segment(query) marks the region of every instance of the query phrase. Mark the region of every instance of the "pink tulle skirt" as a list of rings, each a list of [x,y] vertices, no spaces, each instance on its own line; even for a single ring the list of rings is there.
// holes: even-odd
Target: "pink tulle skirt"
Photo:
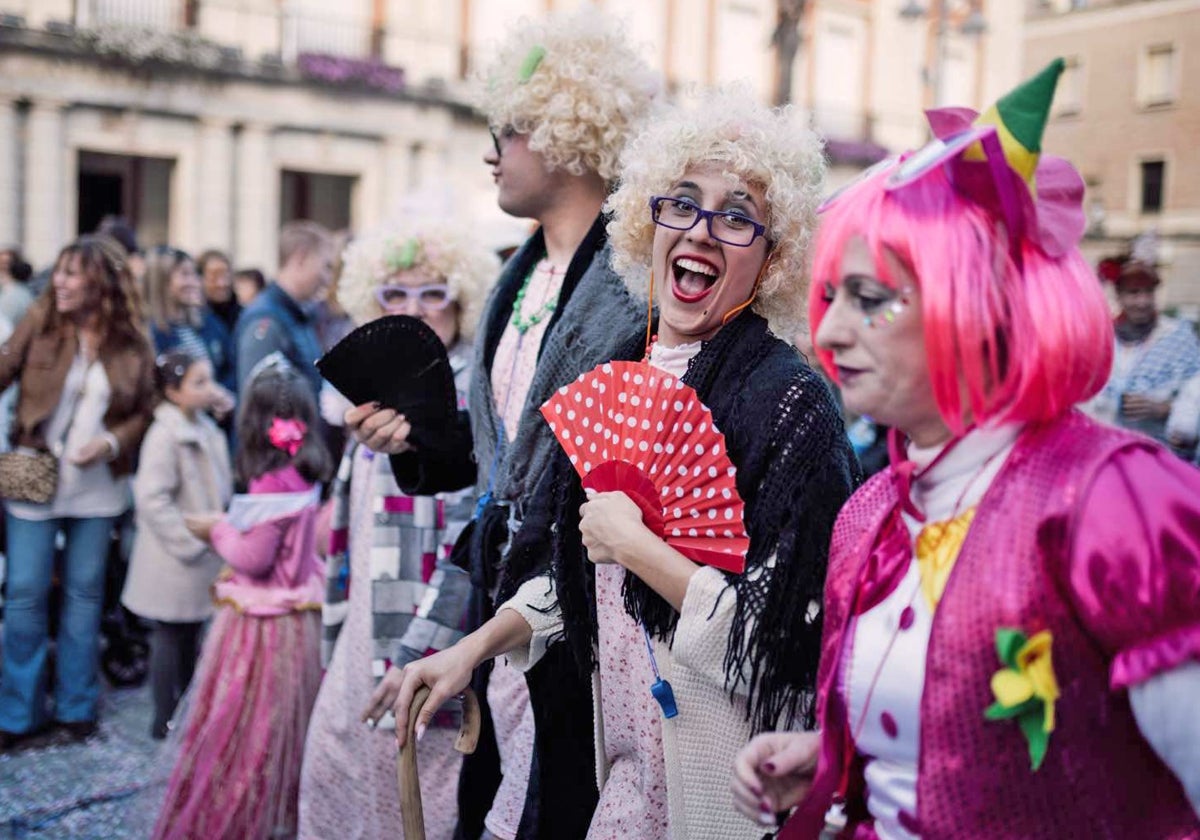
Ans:
[[[308,722],[321,679],[319,656],[320,618],[316,611],[296,612],[276,617],[247,616],[227,607],[219,609],[207,637],[184,714],[178,755],[152,837],[164,840],[202,840],[291,837],[296,833],[300,773]]]

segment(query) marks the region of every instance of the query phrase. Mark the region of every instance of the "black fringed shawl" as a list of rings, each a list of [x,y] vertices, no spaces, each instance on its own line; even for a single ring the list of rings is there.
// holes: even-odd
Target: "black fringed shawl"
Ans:
[[[692,360],[684,378],[710,409],[737,470],[737,487],[744,501],[750,543],[745,574],[726,576],[738,599],[724,663],[728,690],[749,694],[748,713],[757,732],[798,721],[809,727],[814,723],[815,688],[822,624],[818,610],[822,598],[830,535],[838,512],[861,477],[845,433],[842,418],[826,384],[795,350],[769,333],[765,320],[748,311],[723,328]],[[550,544],[514,538],[503,594],[513,593],[522,581],[545,572],[548,553],[565,634],[581,676],[595,668],[596,621],[592,564],[587,562],[579,536],[579,509],[585,494],[562,450],[542,478],[551,491],[538,496],[551,501],[553,508],[538,513],[551,521]],[[627,611],[659,638],[670,643],[679,614],[637,577],[627,574],[624,591]],[[630,348],[629,359],[639,356],[638,348]]]

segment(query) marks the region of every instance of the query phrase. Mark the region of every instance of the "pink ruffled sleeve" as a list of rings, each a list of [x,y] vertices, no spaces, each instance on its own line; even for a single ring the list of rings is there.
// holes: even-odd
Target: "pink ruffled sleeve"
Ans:
[[[1200,661],[1200,471],[1160,448],[1139,447],[1122,451],[1102,467],[1082,504],[1074,527],[1069,584],[1081,621],[1112,659],[1109,684],[1115,689],[1132,686],[1191,661]]]
[[[251,577],[264,577],[271,572],[280,545],[291,519],[281,518],[256,524],[242,533],[223,519],[214,524],[211,533],[211,539],[214,550],[235,570]]]

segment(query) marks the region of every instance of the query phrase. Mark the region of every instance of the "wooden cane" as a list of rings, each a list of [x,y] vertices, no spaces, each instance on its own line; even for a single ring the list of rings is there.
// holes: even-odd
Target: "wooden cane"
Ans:
[[[430,689],[423,685],[415,692],[408,718],[408,731],[404,746],[400,749],[397,761],[397,774],[403,827],[405,840],[422,840],[426,838],[417,764],[415,731],[419,713],[429,697]],[[480,734],[481,716],[478,700],[474,692],[468,687],[462,695],[463,713],[462,725],[453,747],[462,754],[470,754],[475,751]]]

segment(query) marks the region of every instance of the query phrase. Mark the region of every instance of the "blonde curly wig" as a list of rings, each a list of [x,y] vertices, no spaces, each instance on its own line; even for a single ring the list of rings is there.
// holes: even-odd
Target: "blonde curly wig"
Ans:
[[[805,322],[810,256],[826,168],[822,142],[812,131],[794,119],[792,108],[769,109],[756,103],[750,91],[738,86],[701,95],[694,106],[673,105],[647,122],[645,129],[630,141],[622,155],[618,187],[604,206],[614,216],[607,227],[613,250],[613,264],[633,293],[646,298],[655,228],[648,205],[650,196],[664,194],[694,165],[720,163],[730,177],[738,177],[763,189],[767,203],[767,237],[773,244],[770,261],[752,308],[766,319],[775,334],[790,343]]]
[[[385,314],[374,297],[375,289],[384,284],[400,270],[414,269],[446,281],[458,305],[458,330],[460,339],[468,342],[473,340],[489,286],[499,276],[500,258],[471,233],[471,226],[439,219],[415,223],[387,225],[353,240],[343,252],[343,268],[338,290],[339,302],[358,325]]]
[[[634,49],[617,21],[587,5],[570,14],[552,14],[541,20],[522,19],[500,47],[494,60],[479,76],[477,103],[493,127],[512,126],[517,132],[529,135],[529,149],[540,154],[549,168],[579,175],[594,172],[608,182],[616,176],[620,152],[632,131],[648,111],[659,86],[657,76]]]

